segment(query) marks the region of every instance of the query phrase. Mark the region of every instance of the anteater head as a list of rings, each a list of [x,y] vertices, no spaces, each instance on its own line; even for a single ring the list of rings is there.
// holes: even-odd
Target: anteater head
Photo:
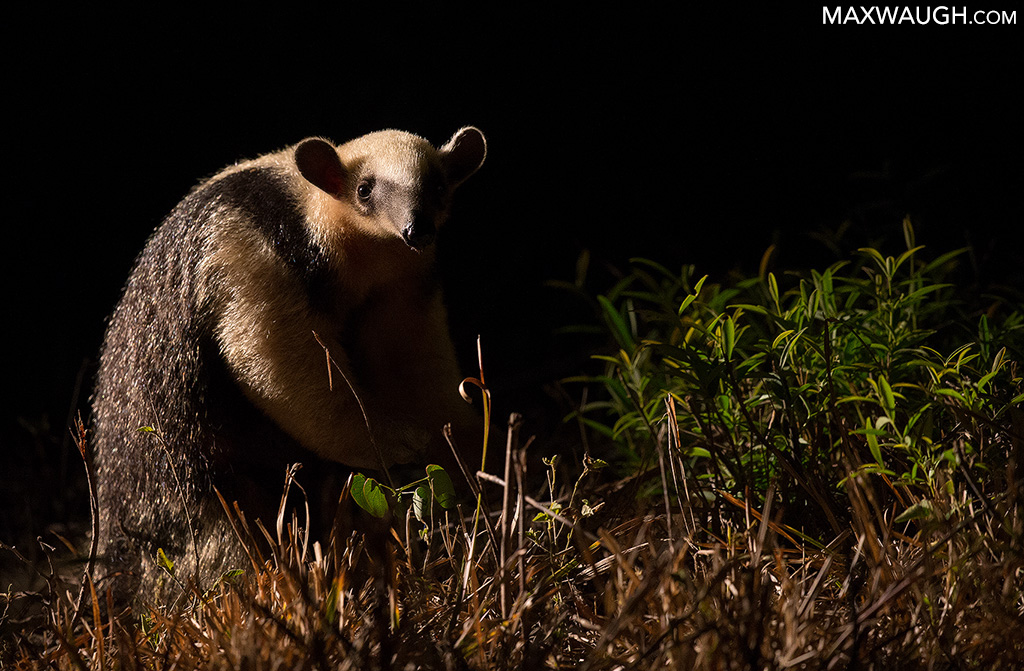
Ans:
[[[436,148],[423,138],[406,132],[387,130],[369,134],[337,147],[319,138],[304,139],[295,149],[295,161],[301,175],[313,185],[344,205],[357,220],[360,228],[378,235],[400,237],[414,250],[422,250],[433,242],[437,230],[447,217],[453,191],[482,165],[486,152],[486,142],[483,133],[474,127],[463,127],[444,146]]]

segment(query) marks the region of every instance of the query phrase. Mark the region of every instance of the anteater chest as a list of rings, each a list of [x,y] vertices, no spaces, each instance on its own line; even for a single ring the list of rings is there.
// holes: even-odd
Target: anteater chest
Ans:
[[[361,384],[369,388],[384,388],[399,384],[429,363],[426,359],[433,338],[446,321],[439,289],[432,284],[374,291],[359,305],[348,311],[341,324],[341,341],[353,372]]]

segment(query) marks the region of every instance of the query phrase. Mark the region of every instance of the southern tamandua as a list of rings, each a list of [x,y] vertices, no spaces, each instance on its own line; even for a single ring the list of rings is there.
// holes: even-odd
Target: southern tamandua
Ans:
[[[459,396],[459,374],[434,261],[433,238],[449,213],[453,191],[482,165],[487,150],[484,135],[474,127],[464,127],[439,149],[414,134],[390,130],[372,133],[337,146],[318,138],[227,168],[194,188],[155,231],[140,255],[106,331],[93,400],[94,443],[100,514],[100,554],[110,568],[122,571],[121,590],[153,596],[163,581],[155,558],[159,548],[176,563],[176,576],[215,576],[240,558],[214,489],[258,515],[276,511],[287,463],[316,461],[370,469],[412,461],[441,460],[448,451],[440,430],[447,422],[459,429],[480,422]]]

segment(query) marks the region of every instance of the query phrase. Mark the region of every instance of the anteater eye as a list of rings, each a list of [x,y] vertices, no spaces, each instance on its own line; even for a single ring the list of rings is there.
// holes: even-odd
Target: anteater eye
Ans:
[[[373,181],[367,179],[360,182],[357,187],[357,194],[360,200],[367,201],[372,193],[373,185]]]

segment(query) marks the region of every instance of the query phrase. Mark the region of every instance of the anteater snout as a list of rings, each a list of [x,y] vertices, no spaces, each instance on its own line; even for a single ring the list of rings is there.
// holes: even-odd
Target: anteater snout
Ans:
[[[421,250],[428,246],[434,241],[436,234],[436,229],[433,222],[416,220],[409,223],[404,227],[402,234],[405,241],[410,247],[417,250]]]

